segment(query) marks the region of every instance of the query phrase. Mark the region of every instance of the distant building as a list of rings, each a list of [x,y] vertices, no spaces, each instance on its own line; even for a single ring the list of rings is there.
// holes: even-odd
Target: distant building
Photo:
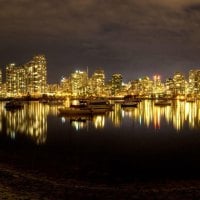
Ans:
[[[112,77],[112,81],[111,79],[112,85],[112,95],[117,95],[120,91],[122,87],[122,75],[120,74],[113,74]]]
[[[104,95],[105,85],[105,74],[103,70],[96,70],[92,76],[91,79],[90,83],[91,93],[96,96],[100,96]]]
[[[188,90],[189,90],[188,93],[193,94],[199,94],[200,92],[200,70],[191,70],[189,71],[189,75]]]
[[[75,96],[86,96],[87,94],[87,90],[88,76],[87,72],[78,70],[75,71],[75,72],[71,74],[71,85],[72,89],[71,87],[72,95]]]
[[[163,95],[164,91],[164,86],[162,82],[161,83],[161,79],[160,75],[154,75],[153,78],[153,96],[158,97]]]
[[[153,86],[153,81],[147,76],[145,77],[144,77],[140,79],[141,89],[140,91],[141,95],[145,96],[149,96],[148,97],[152,94]]]
[[[22,66],[17,66],[13,63],[6,66],[6,84],[7,96],[12,97],[21,96],[29,94],[33,96],[39,96],[46,92],[47,86],[47,75],[46,62],[46,58],[42,55],[38,56],[36,56],[29,62]]]
[[[167,78],[164,84],[165,86],[165,94],[168,95],[173,96],[174,92],[174,82],[172,78]]]
[[[186,82],[183,74],[179,72],[175,72],[177,73],[174,73],[173,79],[174,85],[174,95],[183,95],[185,94],[186,86],[185,88],[186,84],[185,82]]]
[[[65,77],[63,77],[60,82],[60,84],[61,94],[67,96],[65,95],[70,95],[71,93],[71,86],[70,79]]]
[[[26,73],[26,90],[28,94],[35,95],[35,96],[40,95],[44,93],[46,93],[47,85],[47,63],[46,59],[44,55],[39,55],[34,57],[33,58],[33,59],[26,64],[24,66]]]
[[[48,92],[48,93],[50,96],[54,96],[58,94],[59,90],[59,84],[48,84],[47,88]]]
[[[136,80],[131,81],[131,85],[128,92],[129,94],[138,96],[139,94],[140,96],[140,92],[142,88],[141,80],[140,79],[136,79]]]
[[[24,95],[26,92],[25,77],[25,71],[24,67],[18,67],[13,63],[6,66],[6,84],[7,96],[13,97],[20,96]]]

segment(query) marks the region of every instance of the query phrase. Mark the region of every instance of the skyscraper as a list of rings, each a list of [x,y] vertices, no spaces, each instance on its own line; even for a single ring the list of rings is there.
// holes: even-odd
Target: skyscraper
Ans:
[[[104,70],[96,70],[92,76],[91,79],[91,87],[90,85],[92,93],[92,94],[96,96],[102,96],[104,92],[105,82],[105,75]]]
[[[24,95],[26,93],[25,78],[25,71],[24,67],[18,67],[13,63],[12,63],[6,66],[6,84],[7,96],[13,97],[18,96]]]
[[[190,95],[191,94],[196,94],[200,93],[200,70],[190,70],[189,73],[189,83],[188,87]]]
[[[7,96],[11,97],[20,96],[26,95],[29,94],[33,96],[39,96],[44,93],[46,92],[47,82],[47,78],[46,61],[45,56],[41,55],[37,56],[34,56],[32,60],[25,64],[21,66],[17,66],[13,63],[6,66],[6,84]]]
[[[174,73],[173,79],[174,85],[174,94],[177,95],[181,95],[185,94],[185,88],[186,90],[185,85],[185,79],[183,74],[179,72],[175,72],[177,73]]]
[[[87,94],[87,90],[88,76],[87,72],[78,70],[75,71],[75,72],[71,74],[71,85],[72,89],[71,89],[73,97],[74,96],[85,96]]]
[[[46,59],[44,55],[40,55],[33,57],[33,59],[26,64],[24,65],[26,73],[26,81],[27,93],[31,94],[32,95],[40,95],[46,92],[47,84],[47,71],[46,67],[47,63]]]
[[[122,75],[120,74],[113,74],[112,77],[112,95],[115,95],[121,90],[122,86]]]

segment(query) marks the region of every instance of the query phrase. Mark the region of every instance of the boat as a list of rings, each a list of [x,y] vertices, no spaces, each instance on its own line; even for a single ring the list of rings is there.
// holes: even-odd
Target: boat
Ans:
[[[5,108],[8,110],[12,110],[21,109],[24,107],[23,103],[20,101],[19,101],[14,100],[10,101],[5,104]]]
[[[171,106],[171,102],[166,100],[161,100],[156,102],[153,104],[156,106]]]
[[[129,101],[121,103],[121,107],[137,107],[138,103],[133,101]]]
[[[195,98],[186,98],[186,102],[192,103],[195,102]]]
[[[133,95],[128,95],[124,96],[124,101],[127,102],[137,102],[138,103],[142,101],[141,98],[139,98]]]
[[[109,104],[111,103],[107,100],[105,99],[92,99],[94,100],[89,100],[87,104],[87,106],[91,109],[98,110],[103,109],[112,110],[114,105],[113,104]]]
[[[91,119],[90,118],[89,116],[72,116],[74,117],[69,117],[70,122],[75,122],[73,121],[78,122],[86,122]]]
[[[43,99],[40,101],[39,102],[45,105],[53,106],[62,105],[63,103],[63,101],[61,100],[47,100]]]
[[[66,115],[71,116],[76,115],[80,116],[79,115],[81,116],[82,115],[93,115],[104,114],[109,110],[105,109],[100,109],[85,107],[86,108],[70,107],[60,107],[62,108],[58,108],[60,114],[62,115]]]

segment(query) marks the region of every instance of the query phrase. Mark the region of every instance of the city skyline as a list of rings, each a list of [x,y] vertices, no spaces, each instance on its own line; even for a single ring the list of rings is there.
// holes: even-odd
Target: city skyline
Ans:
[[[131,81],[146,77],[153,79],[155,75],[160,77],[161,80],[164,81],[167,79],[172,77],[175,73],[179,73],[180,72],[187,80],[189,77],[189,71],[192,70],[200,70],[200,67],[196,67],[190,68],[189,67],[187,71],[180,71],[176,70],[176,69],[169,72],[168,76],[164,74],[160,74],[152,71],[152,74],[141,74],[141,76],[133,76],[132,79],[129,73],[129,75],[130,79],[127,79],[127,74],[123,73],[121,73],[118,71],[114,71],[108,75],[107,76],[106,70],[105,68],[98,66],[94,67],[91,71],[89,67],[90,66],[79,66],[72,68],[70,72],[68,73],[63,73],[63,75],[53,82],[49,81],[48,74],[49,74],[51,70],[48,70],[49,67],[48,66],[49,64],[47,56],[44,53],[40,54],[35,54],[31,56],[23,62],[21,63],[14,62],[16,61],[6,63],[5,65],[1,67],[1,76],[2,80],[0,81],[6,82],[6,67],[9,65],[13,65],[18,68],[19,68],[22,66],[26,65],[26,63],[30,62],[32,56],[32,58],[42,55],[43,57],[44,55],[46,59],[47,77],[47,83],[49,84],[60,83],[63,77],[67,77],[69,76],[76,71],[82,71],[87,72],[89,77],[92,76],[95,71],[102,70],[105,72],[105,81],[110,81],[112,77],[113,74],[121,74],[124,80],[124,83],[127,83]]]
[[[2,71],[0,71],[0,79],[1,97],[23,97],[27,96],[40,97],[44,95],[65,96],[105,97],[133,95],[144,98],[157,98],[161,97],[174,98],[184,95],[194,95],[199,98],[200,92],[200,69],[189,69],[187,77],[181,72],[173,72],[172,76],[166,79],[162,80],[160,75],[155,75],[151,78],[145,75],[139,78],[130,80],[128,83],[123,82],[124,76],[119,73],[113,73],[109,81],[105,79],[106,75],[104,69],[99,69],[93,72],[93,74],[88,74],[88,67],[86,71],[76,70],[72,73],[62,77],[62,79],[56,83],[50,84],[47,81],[47,64],[48,62],[45,55],[36,55],[29,61],[22,65],[17,66],[14,62],[6,65],[6,80],[3,82],[2,75]]]
[[[23,63],[33,55],[37,53],[42,53],[46,55],[49,62],[48,66],[49,70],[48,78],[48,82],[53,83],[60,79],[63,75],[72,73],[77,66],[82,70],[88,66],[90,71],[94,71],[98,67],[102,67],[109,76],[116,71],[126,76],[126,81],[140,77],[144,74],[151,77],[154,73],[159,74],[165,79],[170,76],[173,69],[186,73],[190,68],[199,68],[200,26],[200,3],[196,0],[165,0],[161,1],[157,0],[141,0],[143,1],[129,0],[123,1],[117,0],[103,1],[100,5],[98,0],[66,0],[59,2],[54,0],[50,1],[45,0],[38,2],[31,0],[27,1],[21,0],[10,0],[9,4],[5,1],[1,1],[0,5],[2,9],[0,16],[1,28],[0,27],[1,55],[1,63],[3,67],[10,62]]]

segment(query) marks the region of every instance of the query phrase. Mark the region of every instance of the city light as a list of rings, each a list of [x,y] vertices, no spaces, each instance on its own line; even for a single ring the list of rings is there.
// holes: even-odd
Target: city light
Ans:
[[[43,95],[54,97],[119,97],[123,97],[129,95],[137,96],[139,98],[167,98],[180,99],[193,98],[198,99],[200,96],[200,70],[196,69],[189,70],[188,77],[187,79],[181,72],[175,72],[172,77],[170,77],[165,80],[161,80],[161,76],[157,74],[152,77],[152,79],[147,76],[141,77],[137,79],[129,81],[129,83],[124,83],[122,74],[116,73],[112,75],[110,80],[106,81],[106,76],[104,70],[100,69],[96,70],[89,78],[88,71],[75,70],[74,72],[67,76],[62,76],[60,82],[52,84],[47,84],[47,61],[44,55],[35,56],[28,62],[23,65],[18,66],[14,63],[6,65],[6,72],[5,83],[2,81],[4,80],[2,72],[0,70],[0,94],[1,98],[10,97],[18,98],[27,96],[34,97],[43,97]]]

